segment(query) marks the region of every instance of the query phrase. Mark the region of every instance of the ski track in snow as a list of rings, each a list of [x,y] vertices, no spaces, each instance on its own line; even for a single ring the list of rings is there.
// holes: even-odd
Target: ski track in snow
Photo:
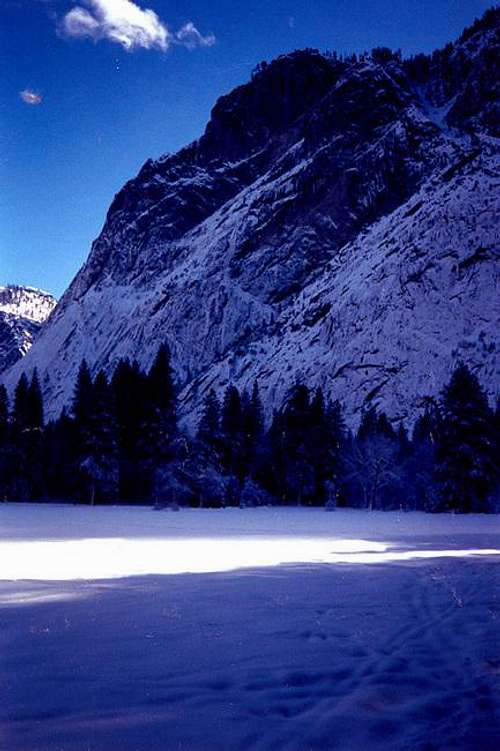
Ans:
[[[0,506],[0,571],[9,565],[9,545],[45,540],[70,541],[125,539],[166,546],[209,538],[223,542],[270,544],[274,538],[348,546],[348,541],[368,541],[375,550],[373,563],[317,564],[307,562],[219,572],[74,581],[42,581],[44,561],[31,561],[32,581],[0,581],[0,751],[216,750],[357,751],[376,749],[410,751],[487,751],[499,748],[499,606],[496,594],[500,556],[485,552],[498,548],[499,517],[436,515],[294,509],[268,509],[150,513],[149,509],[19,505]],[[435,551],[435,558],[402,560],[384,559],[384,545],[390,551]],[[465,551],[456,558],[444,557],[448,550]],[[483,549],[485,556],[467,556],[465,552]]]

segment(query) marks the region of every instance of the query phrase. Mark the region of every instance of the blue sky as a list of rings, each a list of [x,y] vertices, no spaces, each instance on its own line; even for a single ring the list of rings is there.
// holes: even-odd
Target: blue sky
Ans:
[[[465,26],[492,4],[489,0],[217,0],[16,0],[2,0],[0,30],[0,182],[0,283],[31,284],[60,296],[89,253],[91,241],[99,234],[110,201],[126,180],[134,176],[145,159],[176,150],[202,133],[216,98],[247,79],[256,63],[297,48],[336,49],[341,52],[360,51],[379,45],[401,48],[405,54],[431,50],[456,37]]]

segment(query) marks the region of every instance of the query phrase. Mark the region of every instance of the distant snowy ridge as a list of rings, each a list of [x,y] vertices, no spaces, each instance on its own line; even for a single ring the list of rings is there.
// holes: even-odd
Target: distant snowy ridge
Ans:
[[[0,373],[24,356],[31,347],[42,326],[56,305],[55,298],[43,291],[31,287],[16,285],[0,286]]]
[[[10,285],[5,286],[0,286],[0,312],[17,316],[39,323],[43,323],[56,305],[56,301],[54,297],[46,292],[30,286]]]
[[[179,152],[148,163],[114,198],[104,227],[86,263],[65,294],[31,352],[9,372],[6,381],[12,389],[23,369],[38,368],[52,416],[69,400],[81,358],[85,357],[94,373],[101,367],[110,373],[120,357],[135,358],[148,367],[161,341],[168,340],[181,393],[182,414],[187,424],[195,424],[203,396],[213,386],[220,394],[230,381],[246,389],[257,378],[268,413],[280,404],[297,376],[341,399],[353,424],[366,404],[379,405],[394,419],[412,419],[425,396],[438,393],[458,359],[466,359],[492,396],[498,387],[498,233],[500,164],[498,70],[500,43],[500,11],[491,13],[436,57],[407,62],[382,55],[344,61],[309,51],[291,53],[258,70],[250,82],[217,101],[203,137]]]

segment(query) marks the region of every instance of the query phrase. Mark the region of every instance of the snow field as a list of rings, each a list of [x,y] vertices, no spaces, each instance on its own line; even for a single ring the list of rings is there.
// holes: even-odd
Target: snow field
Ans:
[[[460,516],[293,509],[153,512],[148,509],[23,505],[0,506],[0,687],[0,751],[96,751],[149,749],[199,751],[284,749],[288,751],[382,749],[430,751],[496,749],[500,740],[499,694],[498,517]],[[95,578],[77,580],[67,545],[81,546],[81,570],[94,567]],[[157,571],[161,547],[167,560],[182,556],[180,569],[200,572],[163,575]],[[146,556],[140,576],[124,576],[135,567],[134,555]],[[57,564],[61,569],[60,578],[43,576]],[[94,552],[119,546],[108,558]],[[47,564],[51,545],[57,551]],[[148,545],[156,552],[147,558]]]

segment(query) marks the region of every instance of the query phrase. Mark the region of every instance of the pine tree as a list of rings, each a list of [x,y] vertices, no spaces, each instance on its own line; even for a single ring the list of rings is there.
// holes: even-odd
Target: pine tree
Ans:
[[[12,425],[10,430],[9,473],[10,478],[9,482],[11,495],[18,500],[41,500],[45,495],[44,468],[43,421],[43,401],[37,374],[35,370],[29,383],[27,376],[23,373],[19,380],[15,390],[12,414]]]
[[[264,412],[259,389],[258,382],[254,381],[251,394],[248,411],[246,416],[247,424],[247,429],[256,441],[261,437],[264,430]]]
[[[465,512],[484,512],[488,510],[488,503],[498,481],[495,451],[495,442],[493,424],[494,418],[485,393],[476,378],[465,364],[461,364],[455,370],[448,385],[442,390],[441,401],[443,419],[438,439],[436,458],[436,477],[438,488],[439,509],[450,509]]]
[[[156,503],[161,503],[164,492],[168,492],[169,480],[169,467],[175,456],[175,443],[177,436],[176,407],[176,397],[171,364],[169,347],[166,343],[161,345],[144,382],[145,393],[143,422],[141,432],[140,450],[141,458],[141,466],[144,472],[144,478],[146,494]]]
[[[379,425],[379,419],[377,411],[375,407],[371,407],[363,411],[360,424],[356,436],[357,441],[361,442],[377,434]]]
[[[315,476],[309,439],[312,421],[310,398],[308,387],[301,383],[297,383],[292,388],[282,412],[281,427],[281,442],[280,451],[282,455],[279,459],[283,462],[284,476],[284,497],[287,503],[308,503],[314,498],[315,486]]]
[[[51,499],[62,500],[77,499],[79,490],[77,478],[79,473],[78,457],[76,447],[75,425],[64,409],[58,419],[47,424],[44,431],[44,456],[46,485],[48,494]]]
[[[0,384],[0,441],[6,440],[8,431],[9,423],[9,403],[8,394],[6,388],[3,384]]]
[[[159,410],[171,421],[171,425],[175,425],[175,406],[175,390],[174,386],[170,351],[167,343],[163,343],[159,348],[156,356],[147,376],[147,395],[154,403]]]
[[[23,372],[15,388],[11,425],[11,457],[10,472],[11,480],[10,485],[12,497],[17,500],[29,500],[29,472],[27,452],[27,432],[29,428],[29,402],[28,398],[29,384],[26,374]]]
[[[78,473],[77,494],[81,501],[89,501],[88,479],[83,467],[90,454],[92,444],[91,423],[91,416],[93,404],[93,381],[86,360],[83,359],[80,365],[75,386],[72,403],[72,414],[74,422],[75,450],[75,463]]]
[[[26,375],[24,372],[20,378],[15,389],[14,395],[13,418],[13,423],[17,432],[20,433],[29,427],[30,423],[29,408],[29,383]]]
[[[79,369],[75,386],[72,404],[72,413],[75,423],[75,429],[78,442],[83,446],[89,442],[89,424],[92,407],[93,397],[93,384],[89,369],[85,360],[82,360]]]
[[[338,399],[329,403],[327,407],[327,417],[329,428],[337,455],[339,455],[342,450],[346,435],[346,426],[344,418],[342,405]]]
[[[440,428],[441,422],[441,416],[438,403],[432,398],[426,398],[424,405],[424,411],[417,419],[414,426],[412,437],[413,444],[416,446],[425,442],[435,445]]]
[[[9,403],[7,391],[4,385],[0,385],[0,501],[6,500],[9,494],[11,457],[11,440],[9,416]]]
[[[30,428],[43,428],[44,422],[44,414],[43,399],[37,371],[35,368],[28,390],[27,397],[27,405],[28,421]]]
[[[24,449],[26,456],[28,491],[31,500],[40,500],[44,498],[46,493],[44,458],[44,437],[43,433],[44,419],[43,398],[36,369],[35,368],[27,393],[26,401],[27,421],[27,427],[24,431]]]
[[[264,429],[264,421],[263,408],[261,400],[257,381],[254,381],[252,392],[250,396],[245,392],[242,398],[242,435],[243,444],[242,449],[243,453],[244,471],[245,476],[253,476],[257,471],[259,460],[259,453],[262,449],[262,445]]]
[[[99,501],[107,501],[116,499],[118,488],[118,461],[117,432],[112,393],[105,374],[101,370],[95,378],[91,403],[87,424],[87,441],[82,447],[83,451],[80,456],[80,469],[82,473],[86,492],[86,500],[93,504]]]
[[[320,432],[321,440],[319,451],[319,470],[321,474],[322,486],[321,490],[324,501],[329,503],[330,507],[335,506],[341,500],[343,492],[343,476],[344,472],[343,459],[346,437],[346,430],[342,406],[340,401],[336,400],[325,405],[324,426]]]
[[[434,399],[429,398],[424,401],[424,411],[417,419],[413,429],[410,455],[406,462],[406,495],[409,508],[416,510],[431,510],[435,505],[434,481],[436,446],[437,437],[440,429],[441,419],[438,405]]]
[[[222,465],[225,473],[235,477],[238,481],[242,482],[245,475],[245,464],[243,451],[244,441],[244,418],[240,394],[236,386],[230,385],[225,392],[222,406],[220,427],[221,431],[221,451]],[[237,503],[236,498],[231,498],[232,502]]]
[[[259,469],[257,477],[260,484],[283,505],[286,501],[286,436],[284,420],[282,411],[274,410],[271,424],[263,443],[264,445],[262,463]]]
[[[139,455],[142,429],[144,418],[146,392],[145,375],[136,361],[131,363],[126,359],[119,362],[113,374],[111,385],[116,415],[119,462],[119,496],[121,500],[136,501],[143,495],[145,489],[141,485],[142,481],[139,463]]]
[[[392,425],[384,412],[378,413],[377,429],[377,433],[390,439],[391,440],[396,440],[396,433]]]
[[[403,422],[401,422],[398,427],[396,435],[398,446],[398,459],[402,462],[406,460],[410,456],[412,452],[412,445],[410,440],[405,426]]]
[[[309,461],[314,471],[314,489],[311,502],[316,505],[328,502],[333,503],[338,495],[338,449],[337,445],[339,438],[335,433],[333,418],[325,402],[322,390],[318,387],[311,402],[310,409],[310,424],[306,438]]]
[[[220,405],[215,390],[211,389],[205,397],[202,409],[202,414],[198,425],[197,434],[197,438],[208,446],[215,448],[218,444],[220,440],[219,434],[220,426]]]

